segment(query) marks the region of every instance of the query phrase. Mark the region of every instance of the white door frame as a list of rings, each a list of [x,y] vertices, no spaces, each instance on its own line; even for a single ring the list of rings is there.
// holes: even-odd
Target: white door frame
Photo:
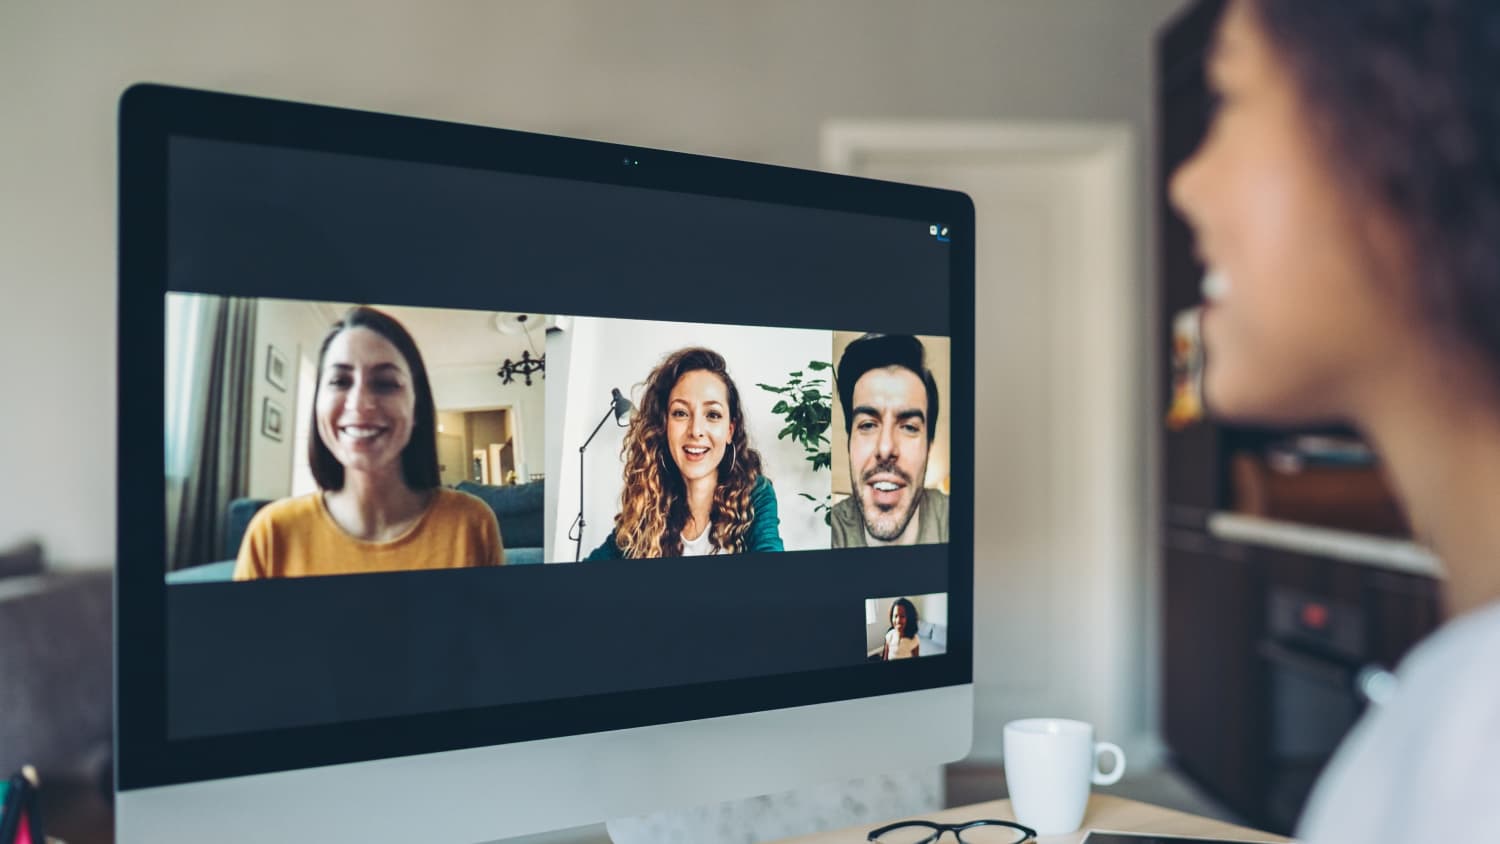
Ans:
[[[1086,439],[1080,456],[1099,477],[1098,494],[1080,510],[1080,526],[1094,537],[1086,543],[1103,564],[1092,567],[1092,588],[1120,598],[1099,604],[1115,641],[1100,642],[1089,658],[1089,668],[1113,698],[1111,715],[1099,726],[1132,751],[1132,765],[1150,761],[1160,750],[1156,734],[1158,626],[1154,614],[1158,592],[1148,543],[1154,508],[1149,459],[1141,459],[1151,402],[1149,377],[1141,368],[1153,349],[1141,326],[1149,325],[1151,302],[1139,277],[1139,231],[1135,218],[1144,206],[1137,198],[1137,149],[1133,130],[1128,123],[839,119],[825,123],[821,135],[821,164],[825,170],[860,175],[866,160],[905,156],[950,156],[1016,163],[1036,160],[1078,162],[1088,185],[1087,276],[1079,288],[1088,292],[1066,330],[1093,339],[1088,359],[1079,358],[1075,418],[1099,421],[1078,430]],[[976,698],[976,717],[985,717]]]

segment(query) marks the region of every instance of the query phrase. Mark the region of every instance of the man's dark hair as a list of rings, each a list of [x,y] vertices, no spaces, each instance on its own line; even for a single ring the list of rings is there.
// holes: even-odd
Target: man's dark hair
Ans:
[[[333,326],[323,342],[319,353],[308,449],[309,465],[317,485],[325,491],[341,490],[344,484],[344,467],[324,444],[318,431],[317,396],[322,387],[324,362],[330,344],[341,332],[362,327],[374,331],[392,344],[404,358],[411,372],[415,399],[413,427],[410,439],[401,455],[403,478],[408,488],[418,491],[436,488],[440,483],[436,445],[436,414],[433,394],[421,355],[412,337],[400,323],[385,313],[369,307],[353,307]]]
[[[1495,83],[1500,77],[1500,3],[1495,0],[1383,0],[1379,2],[1311,2],[1307,0],[1254,0],[1251,5],[1275,50],[1285,57],[1305,101],[1322,120],[1328,147],[1353,189],[1387,206],[1407,232],[1416,258],[1417,287],[1428,318],[1441,335],[1477,352],[1488,364],[1490,383],[1500,388],[1500,100]]]
[[[917,338],[911,335],[890,335],[869,333],[848,344],[840,359],[834,375],[843,412],[846,435],[852,433],[853,415],[853,394],[857,381],[869,371],[894,366],[905,368],[915,374],[924,384],[927,401],[925,423],[929,445],[935,436],[939,411],[939,397],[935,378],[925,363],[925,349]]]

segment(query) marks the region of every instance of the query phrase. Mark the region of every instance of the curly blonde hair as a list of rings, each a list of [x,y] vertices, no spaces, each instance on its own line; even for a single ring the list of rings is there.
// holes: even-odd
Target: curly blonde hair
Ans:
[[[615,543],[626,558],[651,558],[681,556],[683,548],[681,533],[690,516],[685,483],[670,455],[666,428],[669,396],[682,375],[705,370],[718,376],[727,388],[729,419],[733,427],[731,443],[718,467],[718,481],[710,514],[711,543],[723,552],[742,553],[747,549],[747,534],[756,514],[750,498],[761,471],[761,457],[749,445],[739,393],[721,355],[707,348],[693,347],[672,352],[655,367],[647,378],[622,446],[624,481],[620,510],[615,519]]]

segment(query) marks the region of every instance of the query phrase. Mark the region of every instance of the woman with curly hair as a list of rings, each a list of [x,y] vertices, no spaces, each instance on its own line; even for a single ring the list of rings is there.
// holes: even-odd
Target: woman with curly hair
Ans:
[[[624,487],[613,533],[587,559],[674,557],[783,550],[775,494],[770,481],[761,473],[761,456],[749,446],[739,393],[720,354],[705,348],[686,348],[670,354],[650,373],[623,444]]]
[[[1221,19],[1207,74],[1220,105],[1201,147],[1172,177],[1171,199],[1194,229],[1201,257],[1210,270],[1202,327],[1207,363],[1204,386],[1208,409],[1221,418],[1265,424],[1350,423],[1373,443],[1420,539],[1442,560],[1447,621],[1400,663],[1395,692],[1369,711],[1328,766],[1300,822],[1299,840],[1312,844],[1388,841],[1495,841],[1500,834],[1500,671],[1500,447],[1500,87],[1500,2],[1484,0],[1231,0]]]

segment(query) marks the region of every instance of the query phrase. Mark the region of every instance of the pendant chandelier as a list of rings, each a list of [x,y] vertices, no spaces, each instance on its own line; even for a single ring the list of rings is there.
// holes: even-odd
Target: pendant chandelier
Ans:
[[[520,360],[505,359],[497,372],[504,384],[511,384],[517,376],[523,377],[527,386],[532,386],[534,374],[545,378],[545,354],[537,355],[530,332],[533,323],[542,323],[542,317],[534,314],[516,313],[498,313],[493,320],[497,330],[506,335],[522,335],[526,338],[528,349],[522,350]]]

